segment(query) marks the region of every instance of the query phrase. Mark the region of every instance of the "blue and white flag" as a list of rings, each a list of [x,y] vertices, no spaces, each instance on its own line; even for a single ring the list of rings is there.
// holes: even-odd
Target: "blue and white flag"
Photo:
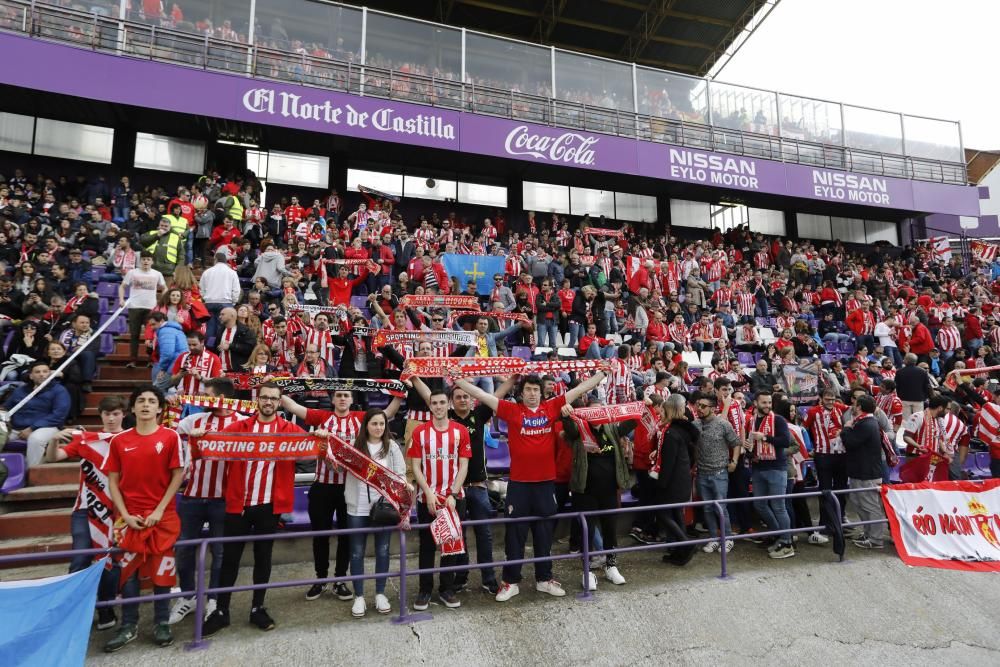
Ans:
[[[478,295],[489,295],[494,287],[493,276],[497,274],[503,275],[505,268],[505,258],[501,256],[469,255],[458,254],[444,254],[441,259],[449,278],[457,278],[460,287],[463,292],[469,280],[476,280]]]
[[[0,655],[4,665],[83,666],[86,655],[97,592],[105,561],[101,560],[84,570],[71,574],[32,580],[0,582]]]

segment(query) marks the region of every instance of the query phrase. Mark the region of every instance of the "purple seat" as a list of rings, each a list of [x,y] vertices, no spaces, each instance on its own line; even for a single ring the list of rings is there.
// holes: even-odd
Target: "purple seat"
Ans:
[[[824,346],[828,354],[836,354],[839,349],[838,342],[832,340],[828,342],[824,342]]]
[[[100,282],[97,287],[97,292],[99,297],[112,298],[117,297],[118,291],[118,285],[115,283]]]
[[[385,409],[391,401],[391,398],[388,394],[380,393],[372,393],[368,399],[368,404],[369,408]]]
[[[368,300],[367,296],[352,296],[350,301],[351,305],[360,309],[366,308],[368,304]]]
[[[291,519],[286,522],[286,527],[290,529],[299,530],[307,530],[310,526],[310,519],[308,513],[308,492],[310,487],[304,486],[297,486],[294,490],[293,510],[291,514]]]
[[[99,298],[99,314],[103,316],[109,311],[109,299],[105,298]]]
[[[115,349],[115,343],[114,336],[111,334],[106,332],[101,334],[100,348],[99,349],[100,353],[104,355],[109,355],[114,353]]]
[[[117,335],[127,333],[128,330],[127,319],[123,314],[110,323],[105,332],[112,335]]]
[[[6,452],[0,454],[0,460],[6,465],[8,472],[8,476],[0,490],[0,494],[7,494],[12,492],[25,486],[26,480],[26,460],[24,455],[20,453]]]
[[[510,456],[507,441],[501,441],[498,448],[485,448],[487,469],[491,473],[507,472],[510,468]]]
[[[27,449],[27,440],[11,440],[6,444],[4,453],[8,453],[11,452],[25,454]]]
[[[850,356],[854,354],[856,350],[854,343],[850,342],[842,342],[839,346],[840,353],[846,355]]]
[[[513,346],[511,350],[512,356],[520,358],[526,361],[531,361],[531,348],[524,346]]]
[[[738,352],[737,357],[739,362],[744,366],[750,366],[754,364],[754,357],[752,353],[748,352]]]
[[[824,366],[828,366],[832,364],[835,359],[834,355],[830,354],[822,354],[820,358]]]

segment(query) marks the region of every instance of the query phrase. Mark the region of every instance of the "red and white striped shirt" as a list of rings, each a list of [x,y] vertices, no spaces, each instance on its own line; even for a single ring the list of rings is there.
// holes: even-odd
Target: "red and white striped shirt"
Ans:
[[[671,341],[680,346],[688,346],[690,343],[690,334],[687,326],[683,324],[672,323],[668,327],[668,333]]]
[[[183,437],[184,445],[181,449],[182,461],[184,465],[187,483],[182,493],[187,497],[210,499],[224,498],[226,461],[191,457],[187,436],[195,429],[201,429],[207,432],[221,431],[234,422],[245,419],[244,415],[234,412],[224,416],[217,416],[213,411],[191,415],[181,420],[177,427],[177,433]]]
[[[754,255],[754,264],[757,269],[763,270],[768,268],[770,264],[770,256],[768,252],[762,250]]]
[[[608,383],[607,396],[607,404],[614,404],[627,403],[636,399],[635,388],[635,384],[632,377],[631,371],[623,360],[619,359],[612,359],[610,374],[606,381]]]
[[[756,299],[752,293],[740,291],[734,295],[735,303],[735,310],[738,315],[742,317],[751,317],[754,315],[756,304]]]
[[[360,411],[350,411],[340,417],[336,412],[314,409],[307,409],[305,422],[308,426],[319,427],[336,435],[353,446],[355,440],[361,428],[364,412]],[[319,457],[314,482],[328,484],[344,484],[346,479],[346,473],[342,467],[330,465],[325,457]]]
[[[199,395],[205,392],[203,381],[195,378],[191,373],[196,373],[204,378],[214,378],[222,375],[222,361],[218,356],[205,349],[200,355],[194,356],[189,352],[182,353],[175,361],[171,369],[171,374],[175,375],[185,371],[189,372],[183,376],[178,386],[178,393],[186,395]]]
[[[894,430],[898,430],[902,423],[903,408],[902,403],[895,392],[880,392],[876,399],[876,406],[885,413],[891,424]]]
[[[320,330],[310,326],[305,329],[305,346],[316,345],[319,355],[328,365],[333,366],[335,363],[335,347],[332,338],[332,333],[329,329],[325,330]]]
[[[843,454],[845,450],[840,440],[840,433],[843,427],[843,415],[847,408],[843,403],[835,402],[833,408],[828,410],[821,405],[814,406],[808,411],[804,424],[812,436],[814,445],[813,454]]]
[[[227,461],[227,476],[225,484],[226,512],[232,514],[242,514],[246,507],[273,504],[274,514],[293,512],[294,498],[295,462],[290,460],[276,461]],[[268,422],[259,422],[259,415],[232,423],[222,430],[227,433],[286,434],[300,434],[305,433],[299,426],[280,417]]]
[[[1000,459],[1000,406],[992,401],[983,405],[977,417],[976,424],[976,431],[977,437],[983,441],[989,448],[991,459]]]
[[[220,353],[221,368],[223,373],[240,370],[234,367],[229,349]],[[225,342],[231,346],[238,328],[234,326],[230,328],[223,328],[219,340],[220,344]]]
[[[460,424],[449,420],[445,429],[439,431],[431,421],[421,425],[413,431],[411,444],[406,454],[408,458],[420,460],[422,472],[431,491],[440,496],[446,496],[451,490],[457,478],[461,458],[471,459],[471,445],[468,430]],[[460,488],[455,497],[462,498],[464,493]],[[421,499],[425,498],[422,488],[417,496]]]
[[[655,385],[646,386],[643,393],[645,398],[652,395],[658,395],[665,399],[671,395],[671,392],[668,386],[659,387]]]
[[[958,417],[950,412],[946,411],[941,418],[942,440],[939,446],[938,451],[950,460],[954,458],[955,453],[957,449],[968,436],[968,429],[964,422]]]
[[[946,352],[950,352],[955,350],[961,346],[961,335],[956,326],[952,325],[950,326],[942,326],[938,332],[938,344],[941,351]]]
[[[733,297],[733,290],[727,287],[721,287],[715,291],[712,298],[715,302],[717,307],[723,304],[730,304]]]

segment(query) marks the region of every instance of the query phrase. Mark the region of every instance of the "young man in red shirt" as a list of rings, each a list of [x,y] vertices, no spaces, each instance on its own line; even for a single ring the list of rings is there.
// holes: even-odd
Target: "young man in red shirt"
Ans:
[[[110,493],[118,519],[126,524],[126,539],[128,531],[155,531],[157,543],[169,543],[169,547],[159,547],[159,553],[143,554],[144,562],[120,585],[124,598],[138,597],[140,593],[140,569],[152,577],[154,594],[168,594],[176,579],[174,564],[173,543],[180,531],[180,522],[175,510],[175,497],[183,478],[180,441],[177,432],[159,425],[159,417],[166,404],[163,393],[156,387],[150,385],[137,388],[131,396],[132,411],[136,420],[136,426],[111,438],[106,466]],[[104,646],[104,652],[115,652],[136,638],[139,615],[138,603],[122,606],[122,622],[118,634]],[[154,642],[160,646],[168,646],[174,642],[168,623],[169,600],[159,600],[154,603]],[[139,555],[126,553],[125,562]]]
[[[605,380],[607,369],[602,369],[564,394],[542,402],[542,380],[532,374],[523,379],[520,404],[499,399],[463,379],[456,379],[456,384],[474,398],[492,408],[500,419],[507,421],[510,458],[510,478],[506,500],[508,517],[550,516],[558,512],[555,497],[555,457],[556,435],[554,427],[559,420],[562,408],[588,393]],[[550,555],[553,530],[552,521],[508,523],[505,538],[506,560],[523,559],[529,526],[532,534],[535,557],[545,558]],[[552,578],[552,561],[543,561],[535,564],[536,590],[558,597],[566,595],[562,586]],[[495,598],[503,603],[518,594],[522,567],[518,564],[504,566],[502,583]]]
[[[112,540],[113,510],[108,490],[106,463],[111,438],[122,431],[122,423],[128,406],[123,398],[118,396],[107,396],[101,400],[98,407],[102,423],[102,429],[94,435],[68,428],[60,431],[50,442],[46,450],[46,461],[52,463],[73,459],[80,459],[80,476],[78,494],[71,517],[71,535],[74,549],[106,548]],[[98,590],[98,601],[109,601],[115,599],[119,573],[118,569],[106,569],[102,574]],[[113,608],[103,607],[97,610],[97,630],[106,630],[115,626],[116,618]],[[74,556],[70,564],[70,573],[83,570],[93,562],[93,555]]]
[[[250,461],[227,461],[226,466],[225,498],[226,502],[224,536],[276,533],[279,515],[293,512],[295,460],[270,461],[254,460]],[[258,411],[255,416],[233,423],[221,431],[228,433],[281,434],[303,434],[303,429],[277,415],[281,397],[281,389],[272,382],[261,384],[258,395]],[[221,587],[235,586],[245,542],[228,542],[224,544],[220,582]],[[270,582],[273,540],[261,540],[252,542],[254,555],[253,584]],[[206,619],[203,632],[205,637],[210,637],[230,625],[230,593],[219,593],[216,610]],[[266,590],[258,589],[253,592],[249,622],[264,631],[273,630],[275,623],[263,606]],[[204,435],[203,429],[193,429],[190,434],[193,439]]]
[[[472,452],[469,432],[465,427],[448,419],[449,398],[444,391],[431,392],[428,403],[432,417],[431,421],[423,423],[414,430],[407,453],[419,491],[417,509],[419,523],[431,523],[435,518],[439,507],[443,504],[456,510],[460,516],[464,514],[464,484]],[[423,528],[419,535],[419,569],[433,568],[436,546],[429,528]],[[461,604],[453,590],[455,572],[446,572],[440,574],[439,599],[446,607],[457,608]],[[420,574],[419,591],[413,606],[418,611],[427,610],[433,588],[433,574]],[[458,556],[441,556],[441,568],[458,564]]]

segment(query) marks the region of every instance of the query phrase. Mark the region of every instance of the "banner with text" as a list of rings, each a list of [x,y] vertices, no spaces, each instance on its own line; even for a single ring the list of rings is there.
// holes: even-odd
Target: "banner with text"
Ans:
[[[319,441],[312,435],[232,433],[210,432],[201,437],[191,439],[191,447],[203,458],[221,460],[291,460],[316,458],[319,452]]]

